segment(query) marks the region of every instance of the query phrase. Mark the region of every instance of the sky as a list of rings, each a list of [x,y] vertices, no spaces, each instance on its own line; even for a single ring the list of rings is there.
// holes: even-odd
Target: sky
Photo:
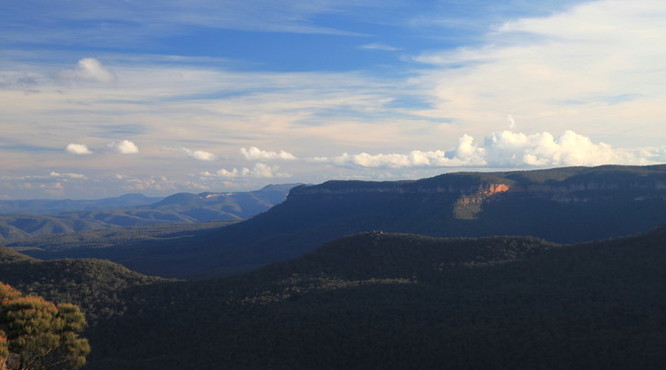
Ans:
[[[532,0],[365,0],[242,0],[96,0],[0,0],[0,199],[70,198],[83,199],[110,197],[132,192],[161,197],[178,192],[213,192],[253,190],[272,183],[320,183],[331,179],[386,180],[417,179],[455,171],[506,171],[581,165],[621,164],[642,165],[666,163],[666,47],[666,3],[662,0]]]

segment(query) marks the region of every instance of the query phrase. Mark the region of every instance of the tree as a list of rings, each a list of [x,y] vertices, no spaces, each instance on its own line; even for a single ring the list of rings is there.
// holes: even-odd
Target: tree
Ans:
[[[70,304],[62,304],[56,305],[37,296],[26,296],[9,285],[0,283],[0,369],[15,370],[45,370],[78,368],[84,365],[86,356],[91,351],[87,340],[78,336],[85,326],[85,317],[77,306]]]

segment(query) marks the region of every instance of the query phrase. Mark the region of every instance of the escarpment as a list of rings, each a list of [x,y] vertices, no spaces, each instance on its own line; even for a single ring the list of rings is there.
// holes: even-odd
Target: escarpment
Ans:
[[[666,165],[644,166],[629,166],[574,167],[548,170],[483,173],[452,173],[426,179],[411,181],[381,182],[359,181],[331,181],[312,186],[302,186],[292,189],[288,199],[349,195],[395,194],[402,195],[427,194],[451,194],[460,196],[461,203],[474,203],[488,198],[498,193],[518,193],[550,197],[554,200],[563,199],[563,194],[570,194],[572,199],[585,195],[593,197],[596,193],[602,196],[606,194],[620,195],[624,194],[651,194],[660,197],[666,196]],[[539,172],[543,176],[536,176]]]

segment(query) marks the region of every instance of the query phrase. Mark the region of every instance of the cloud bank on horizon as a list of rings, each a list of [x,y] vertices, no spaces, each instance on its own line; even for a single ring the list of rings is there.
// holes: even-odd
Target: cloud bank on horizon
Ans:
[[[178,191],[215,191],[251,189],[273,182],[319,182],[331,179],[398,179],[430,176],[446,171],[465,170],[524,169],[576,165],[623,164],[653,164],[666,162],[664,127],[666,92],[666,49],[655,46],[666,43],[666,3],[660,0],[536,1],[439,1],[416,4],[412,2],[290,1],[277,6],[265,0],[241,2],[201,0],[195,6],[173,1],[147,1],[131,6],[105,0],[91,4],[75,0],[57,6],[44,0],[0,3],[0,155],[2,159],[0,198],[95,197],[137,191],[155,195]]]

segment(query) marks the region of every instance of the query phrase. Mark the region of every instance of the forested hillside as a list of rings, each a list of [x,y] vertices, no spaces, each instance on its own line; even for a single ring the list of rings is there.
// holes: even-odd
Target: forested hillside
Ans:
[[[245,369],[369,369],[455,368],[474,369],[659,369],[666,360],[662,345],[666,340],[666,227],[641,235],[562,246],[531,237],[441,238],[373,231],[336,240],[297,260],[272,264],[256,271],[236,277],[197,281],[168,281],[142,276],[107,262],[91,260],[37,261],[2,248],[2,280],[55,301],[66,300],[82,305],[92,322],[86,333],[93,349],[86,369],[217,369],[222,368]]]
[[[142,275],[132,271],[120,265],[105,260],[89,259],[70,259],[46,261],[31,258],[4,247],[0,247],[0,282],[9,284],[27,294],[34,294],[59,303],[67,302],[74,303],[80,306],[86,315],[88,323],[94,326],[101,320],[106,320],[112,316],[124,313],[127,309],[126,300],[122,295],[125,290],[134,287],[168,281],[161,278]]]
[[[402,369],[425,368],[505,369],[658,369],[663,365],[666,334],[666,228],[640,236],[563,247],[532,238],[441,239],[381,233],[368,233],[335,241],[299,260],[270,265],[256,272],[235,278],[145,286],[133,290],[126,314],[100,323],[89,332],[95,350],[90,357],[90,369],[197,368],[272,369]]]

